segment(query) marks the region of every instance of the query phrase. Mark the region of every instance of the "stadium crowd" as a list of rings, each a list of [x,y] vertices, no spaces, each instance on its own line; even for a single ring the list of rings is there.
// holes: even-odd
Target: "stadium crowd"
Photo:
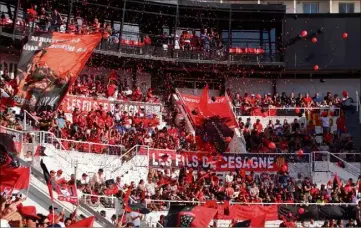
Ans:
[[[227,174],[221,179],[212,169],[196,170],[184,168],[180,170],[156,169],[149,170],[148,179],[135,183],[125,184],[119,176],[113,181],[106,180],[102,168],[90,178],[86,172],[76,181],[73,175],[70,180],[63,179],[61,170],[50,172],[55,183],[62,185],[72,185],[75,181],[80,192],[91,195],[84,200],[91,205],[101,205],[112,208],[112,202],[105,198],[96,196],[113,195],[122,199],[127,188],[132,188],[130,197],[132,201],[142,203],[152,210],[167,210],[167,204],[156,200],[185,200],[189,201],[226,200],[237,203],[335,203],[356,203],[358,195],[361,191],[361,177],[357,180],[350,179],[344,183],[336,178],[320,185],[313,183],[310,178],[299,174],[297,179],[291,178],[286,170],[273,175],[265,172],[258,174],[238,170]],[[39,122],[36,126],[39,130],[53,132],[58,138],[102,144],[123,145],[127,150],[136,145],[146,145],[154,148],[167,149],[182,149],[190,151],[197,150],[193,134],[186,133],[184,121],[175,126],[177,111],[167,113],[172,116],[171,127],[158,129],[159,117],[155,115],[147,116],[141,113],[128,113],[115,106],[114,112],[106,112],[101,105],[98,109],[86,112],[75,109],[71,115],[71,119],[67,119],[64,110],[60,109],[54,113],[46,112],[34,113]],[[273,152],[292,153],[301,149],[303,154],[321,150],[340,152],[353,150],[352,137],[347,133],[345,117],[341,114],[336,123],[337,127],[337,134],[330,131],[330,120],[328,116],[321,116],[323,143],[316,143],[315,124],[311,120],[307,124],[299,123],[296,118],[293,123],[277,120],[274,124],[271,120],[267,126],[263,126],[258,119],[254,124],[249,117],[246,121],[239,119],[240,130],[244,133],[248,152]],[[245,116],[253,114],[253,110],[274,107],[295,107],[304,108],[317,107],[340,108],[343,100],[348,99],[348,93],[343,93],[341,98],[336,94],[329,93],[323,98],[316,94],[312,98],[308,93],[295,96],[292,92],[289,97],[286,93],[278,94],[246,94],[242,97],[237,93],[233,95],[229,89],[226,93],[231,97],[238,113]],[[123,101],[160,102],[160,98],[154,95],[150,88],[145,95],[138,86],[132,90],[125,84],[110,79],[106,85],[100,78],[82,75],[70,89],[69,94],[91,97],[104,97]],[[49,215],[36,214],[36,207],[20,205],[22,200],[19,196],[14,200],[3,197],[1,201],[1,221],[17,221],[17,225],[44,227],[62,222],[67,226],[76,221],[75,216],[65,218],[63,211],[54,218],[55,209],[49,207]],[[64,31],[65,22],[58,10],[42,6],[31,5],[26,11],[24,20],[19,22],[19,26],[27,26],[36,31]],[[223,48],[218,34],[212,30],[205,30],[198,37],[194,31],[183,31],[173,45],[166,33],[160,44],[164,46],[170,45],[183,50],[202,50],[206,51]],[[82,34],[97,32],[103,32],[103,40],[109,41],[118,36],[108,24],[101,24],[97,18],[87,21],[78,14],[69,27],[70,32]],[[22,129],[19,116],[10,109],[2,107],[0,125],[18,130]],[[5,73],[0,83],[2,97],[13,94],[16,90],[14,83]],[[361,205],[359,204],[357,217],[347,226],[361,226]],[[79,151],[87,151],[78,144],[70,142],[62,146]],[[146,34],[141,41],[149,46],[153,41]],[[343,227],[331,221],[324,226]],[[104,153],[102,149],[90,152]],[[46,10],[51,9],[51,14]]]
[[[14,197],[2,196],[0,200],[1,206],[1,214],[0,219],[1,223],[1,227],[69,227],[73,223],[79,220],[75,214],[75,213],[66,218],[64,211],[58,212],[55,210],[58,208],[49,207],[49,213],[45,215],[37,212],[36,207],[34,206],[23,206],[22,203],[27,199],[20,194],[18,194]]]
[[[80,180],[77,180],[77,186],[82,193],[91,195],[86,198],[87,203],[94,206],[114,207],[110,200],[96,196],[102,194],[115,196],[124,199],[124,195],[127,189],[131,189],[129,204],[141,203],[150,210],[155,211],[159,211],[168,210],[168,203],[161,200],[173,200],[196,201],[206,202],[214,200],[219,201],[229,201],[232,203],[239,203],[247,205],[247,203],[301,203],[306,205],[309,203],[319,203],[323,204],[332,203],[357,203],[361,192],[361,175],[358,180],[350,179],[343,183],[336,175],[334,179],[324,183],[319,184],[313,183],[309,177],[303,177],[302,174],[298,174],[297,178],[292,178],[286,170],[271,174],[267,172],[263,172],[259,174],[242,170],[227,173],[224,177],[217,176],[215,170],[209,169],[202,169],[194,170],[190,168],[181,168],[180,170],[172,169],[150,169],[147,180],[142,180],[137,184],[133,181],[127,184],[123,182],[122,178],[118,177],[114,180],[105,180],[102,168],[90,178],[87,174],[83,174]],[[351,227],[351,223],[361,225],[361,205],[358,206],[358,216],[353,221],[349,221]],[[59,184],[64,180],[58,170],[54,177]],[[74,181],[73,177],[68,183],[72,184]],[[292,216],[297,220],[297,213]]]
[[[238,93],[233,94],[231,90],[227,90],[227,95],[232,98],[233,104],[237,109],[236,109],[239,115],[253,115],[252,113],[257,109],[266,109],[274,107],[279,108],[279,107],[288,108],[329,108],[341,108],[342,102],[349,98],[347,91],[343,91],[341,97],[337,94],[333,94],[329,91],[325,97],[320,96],[317,92],[312,98],[309,93],[298,93],[297,98],[293,92],[288,96],[284,91],[280,96],[277,92],[273,94],[269,93],[265,93],[263,98],[261,94],[251,94],[245,93],[243,97]]]

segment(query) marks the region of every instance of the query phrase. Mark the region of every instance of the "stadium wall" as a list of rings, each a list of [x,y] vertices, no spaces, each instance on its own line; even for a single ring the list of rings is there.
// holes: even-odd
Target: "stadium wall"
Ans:
[[[299,70],[307,70],[312,71],[314,65],[318,65],[320,70],[345,70],[349,71],[354,70],[360,70],[360,36],[361,32],[360,27],[360,14],[315,14],[311,15],[307,14],[301,15],[286,15],[284,22],[284,34],[283,38],[286,45],[286,49],[284,54],[285,66],[286,70],[296,69]],[[298,38],[299,34],[304,30],[308,32],[308,38]],[[316,37],[318,41],[317,43],[312,43],[311,38]],[[349,38],[345,39],[342,38],[343,33],[347,33]]]
[[[361,79],[325,79],[325,83],[321,83],[319,79],[275,79],[276,87],[276,91],[279,93],[286,92],[287,95],[293,92],[297,95],[297,93],[304,93],[308,92],[312,97],[317,92],[322,96],[326,96],[327,92],[331,92],[333,94],[337,94],[341,96],[343,90],[347,91],[351,97],[355,97],[356,91],[360,94],[361,88]],[[273,93],[273,82],[271,79],[251,78],[236,78],[232,77],[227,79],[225,83],[227,89],[230,88],[232,92],[238,92],[242,97],[245,92],[247,92],[250,94],[258,94]]]

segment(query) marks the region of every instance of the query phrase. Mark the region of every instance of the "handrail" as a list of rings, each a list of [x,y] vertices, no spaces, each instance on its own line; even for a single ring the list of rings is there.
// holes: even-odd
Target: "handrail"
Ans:
[[[92,208],[88,205],[82,202],[79,202],[79,206],[90,214],[95,216],[97,221],[98,222],[99,222],[106,227],[112,227],[112,224],[105,218],[99,215],[99,213],[97,212]],[[41,182],[45,184],[45,180],[42,171],[40,171],[36,169],[31,169],[32,178],[34,177]],[[20,164],[24,165],[25,166],[29,166],[29,164],[25,161],[20,158],[19,157]],[[62,201],[60,201],[55,198],[55,206],[61,205]],[[70,214],[73,211],[69,211]]]
[[[176,98],[181,101],[180,104],[180,110],[182,114],[186,119],[186,122],[190,129],[189,129],[194,136],[195,134],[194,125],[195,127],[195,125],[193,121],[187,112],[185,108],[185,104],[183,99],[180,93],[177,88],[175,89],[176,93]]]
[[[283,110],[297,110],[295,109],[304,110],[320,110],[329,109],[336,110],[340,110],[340,108],[336,107],[263,107],[261,108],[266,109]],[[236,106],[235,106],[232,104],[234,108],[240,108]]]
[[[314,155],[319,154],[327,154],[328,156],[328,161],[326,162],[331,162],[330,159],[331,156],[342,162],[344,162],[342,163],[348,166],[346,167],[350,169],[347,169],[346,171],[356,176],[357,178],[360,174],[360,169],[354,166],[348,162],[337,156],[327,151],[313,151]]]
[[[122,159],[130,154],[131,155],[134,149],[138,149],[136,148],[140,146],[138,145],[136,145],[134,146],[127,151],[118,158],[121,160],[122,160]],[[110,172],[113,173],[119,170],[120,168],[121,170],[121,166],[119,167],[118,167],[115,169]]]
[[[83,144],[85,143],[93,145],[107,146],[110,147],[123,147],[124,149],[124,145],[115,145],[111,144],[97,143],[92,142],[88,141],[80,141],[67,139],[59,138],[57,138],[61,141],[71,142],[75,143],[79,143]]]
[[[77,95],[66,95],[66,97],[75,98],[79,97],[80,98],[87,98],[96,99],[98,101],[104,101],[102,100],[109,102],[116,103],[114,104],[120,103],[135,104],[141,106],[148,106],[146,105],[153,106],[162,106],[164,105],[160,102],[158,103],[135,101],[124,101],[116,99],[111,99],[104,97],[87,96]]]
[[[26,110],[22,110],[24,111],[24,117],[23,122],[24,126],[24,130],[27,130],[27,122],[28,118],[26,117],[31,117],[31,119],[35,121],[36,124],[40,123],[39,122],[36,118],[27,111]]]
[[[358,204],[356,203],[289,203],[285,202],[279,203],[266,203],[246,202],[234,202],[230,201],[229,203],[231,204],[238,205],[280,205],[303,205],[301,206],[308,205],[318,205],[322,206],[326,205],[345,206],[345,205],[354,206]],[[189,203],[202,204],[207,202],[205,201],[200,201],[196,200],[192,201],[178,200],[151,200],[150,202],[156,202],[175,203]],[[225,202],[221,201],[218,201],[217,204],[222,204]]]

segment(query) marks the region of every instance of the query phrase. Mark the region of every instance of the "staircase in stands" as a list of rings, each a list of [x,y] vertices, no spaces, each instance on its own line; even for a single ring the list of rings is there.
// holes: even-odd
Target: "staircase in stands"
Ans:
[[[357,181],[359,175],[361,174],[360,169],[348,162],[347,162],[338,156],[329,152],[323,151],[313,152],[312,171],[312,178],[315,183],[325,183],[330,180],[333,180],[336,174],[341,180],[346,181],[351,178],[355,181]]]

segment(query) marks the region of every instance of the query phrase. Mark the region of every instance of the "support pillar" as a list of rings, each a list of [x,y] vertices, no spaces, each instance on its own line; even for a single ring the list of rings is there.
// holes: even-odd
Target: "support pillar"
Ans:
[[[127,0],[124,0],[122,14],[122,18],[120,27],[119,36],[118,51],[119,53],[121,50],[121,43],[123,31],[125,16],[126,4]]]

